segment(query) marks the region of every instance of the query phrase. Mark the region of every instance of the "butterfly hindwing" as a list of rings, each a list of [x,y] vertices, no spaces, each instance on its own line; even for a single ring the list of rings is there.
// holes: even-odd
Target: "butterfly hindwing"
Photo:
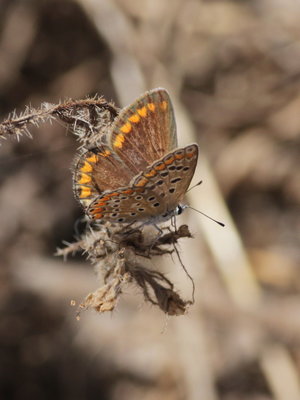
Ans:
[[[166,214],[175,209],[178,204],[182,199],[192,179],[197,162],[198,154],[198,147],[195,143],[183,148],[181,148],[169,153],[153,164],[135,178],[130,186],[104,193],[93,201],[88,209],[88,213],[92,219],[102,219],[114,222],[125,222],[129,223],[138,220],[151,220],[158,216]]]

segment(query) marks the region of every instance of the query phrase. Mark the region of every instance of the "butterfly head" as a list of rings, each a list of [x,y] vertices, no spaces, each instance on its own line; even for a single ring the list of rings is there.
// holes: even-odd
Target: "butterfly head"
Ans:
[[[183,213],[183,212],[187,207],[188,209],[188,205],[184,204],[178,204],[175,208],[160,215],[154,216],[145,221],[145,225],[155,225],[160,223],[165,222],[169,220],[173,217],[175,217]]]

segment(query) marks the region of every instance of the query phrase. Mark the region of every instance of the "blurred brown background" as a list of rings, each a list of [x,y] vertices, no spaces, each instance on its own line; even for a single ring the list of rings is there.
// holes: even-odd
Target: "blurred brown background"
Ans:
[[[300,273],[299,269],[300,249],[300,144],[300,2],[293,0],[219,1],[215,0],[29,0],[25,1],[1,0],[0,6],[0,110],[2,121],[12,111],[22,112],[28,104],[38,108],[42,102],[56,103],[65,98],[79,99],[97,93],[121,106],[130,103],[145,90],[159,86],[167,87],[174,101],[181,145],[197,140],[201,150],[200,167],[195,180],[204,179],[203,185],[191,191],[193,206],[225,222],[227,227],[222,229],[201,217],[200,226],[191,210],[185,212],[195,238],[181,242],[181,255],[196,284],[196,303],[186,316],[166,318],[161,311],[144,303],[137,289],[129,287],[113,315],[101,315],[88,311],[77,321],[69,300],[79,301],[99,285],[87,260],[78,256],[65,262],[53,256],[57,246],[73,239],[75,221],[83,214],[72,196],[71,167],[77,144],[61,123],[45,124],[31,130],[33,141],[24,135],[19,143],[13,138],[1,142],[0,235],[1,254],[0,287],[0,399],[103,399],[300,400]],[[167,257],[162,267],[187,299],[191,293],[190,282],[177,264]]]

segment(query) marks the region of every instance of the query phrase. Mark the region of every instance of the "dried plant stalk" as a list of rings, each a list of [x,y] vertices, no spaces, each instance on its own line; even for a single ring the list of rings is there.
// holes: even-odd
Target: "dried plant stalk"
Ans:
[[[17,116],[15,112],[0,124],[0,137],[15,136],[18,138],[24,134],[30,136],[30,126],[39,126],[40,124],[53,119],[59,119],[66,123],[71,131],[78,136],[83,144],[89,144],[91,141],[95,143],[99,137],[107,127],[111,123],[118,113],[118,109],[113,104],[109,103],[102,97],[95,97],[79,100],[68,100],[57,105],[46,103],[42,104],[41,108],[38,109],[27,107],[26,111]]]
[[[89,294],[81,304],[80,309],[92,308],[99,312],[112,311],[116,305],[124,287],[130,283],[139,287],[143,294],[145,300],[157,306],[165,313],[171,315],[180,315],[185,313],[188,306],[194,302],[182,300],[175,290],[171,281],[165,277],[163,273],[148,269],[145,265],[145,260],[157,256],[161,256],[165,254],[172,254],[179,239],[185,237],[192,237],[187,226],[183,225],[173,232],[169,228],[166,234],[152,238],[151,229],[137,229],[130,233],[124,233],[124,229],[115,223],[97,224],[88,234],[84,233],[78,242],[74,244],[69,244],[63,249],[57,250],[57,255],[65,256],[78,250],[86,253],[100,279],[104,279],[104,286]]]

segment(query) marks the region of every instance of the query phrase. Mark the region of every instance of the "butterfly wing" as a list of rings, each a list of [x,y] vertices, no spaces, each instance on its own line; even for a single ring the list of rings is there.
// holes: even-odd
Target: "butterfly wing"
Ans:
[[[121,188],[117,190],[104,193],[93,201],[88,209],[88,213],[93,220],[101,219],[116,222],[150,221],[159,216],[163,216],[176,208],[186,192],[194,173],[197,162],[198,154],[198,147],[195,143],[186,147],[178,149],[168,154],[157,161],[147,168],[140,174],[134,178],[130,186]]]
[[[142,171],[154,162],[173,149],[177,147],[176,122],[175,124],[174,112],[168,92],[162,88],[158,88],[147,92],[139,98],[131,105],[123,109],[114,122],[111,130],[107,137],[109,146],[128,167],[133,171],[135,175]]]
[[[134,177],[131,184],[133,188],[143,188],[147,190],[153,190],[157,197],[158,198],[162,199],[165,208],[164,212],[172,210],[181,202],[189,186],[194,174],[198,158],[198,144],[190,144],[188,146],[174,150],[155,162],[144,171],[139,174],[138,176]]]
[[[91,202],[104,191],[108,191],[128,185],[134,174],[127,167],[107,146],[101,146],[97,148],[86,152],[80,155],[75,165],[73,177],[73,187],[75,196],[85,209]]]

